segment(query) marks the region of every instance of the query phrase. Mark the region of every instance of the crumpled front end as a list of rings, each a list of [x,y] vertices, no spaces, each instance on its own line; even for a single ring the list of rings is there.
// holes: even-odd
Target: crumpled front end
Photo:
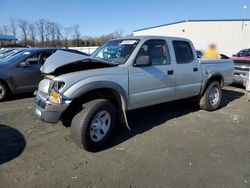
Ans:
[[[55,123],[59,121],[62,114],[67,108],[71,102],[71,100],[66,98],[64,95],[59,92],[58,88],[55,88],[57,84],[53,80],[47,79],[45,79],[40,82],[38,89],[35,93],[36,95],[34,99],[34,102],[32,106],[32,110],[35,115],[40,119],[43,121],[50,123]]]

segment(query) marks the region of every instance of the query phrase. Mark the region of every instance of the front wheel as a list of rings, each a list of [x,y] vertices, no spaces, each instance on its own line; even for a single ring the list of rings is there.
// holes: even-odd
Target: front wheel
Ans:
[[[201,98],[200,101],[200,108],[204,110],[211,111],[215,110],[220,106],[222,95],[222,91],[221,84],[217,81],[212,81],[208,86],[205,92]]]
[[[105,99],[97,99],[84,104],[82,111],[75,115],[72,121],[71,126],[71,133],[72,137],[77,144],[81,147],[85,148],[87,150],[92,151],[96,151],[100,149],[106,145],[110,139],[112,134],[113,129],[116,122],[116,113],[115,108],[112,103]]]

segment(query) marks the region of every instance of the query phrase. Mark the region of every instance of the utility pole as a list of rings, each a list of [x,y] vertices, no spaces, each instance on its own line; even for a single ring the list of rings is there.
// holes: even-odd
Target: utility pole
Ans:
[[[243,50],[245,47],[245,35],[246,31],[247,23],[245,23],[245,18],[247,10],[247,5],[244,5],[243,8],[242,26],[243,38]]]

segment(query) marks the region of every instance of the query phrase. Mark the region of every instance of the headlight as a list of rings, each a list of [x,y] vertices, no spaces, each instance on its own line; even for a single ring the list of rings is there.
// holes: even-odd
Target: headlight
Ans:
[[[52,89],[58,91],[64,87],[65,86],[65,82],[59,81],[55,81],[52,86]]]
[[[38,88],[38,92],[40,95],[41,96],[45,99],[46,99],[49,93],[50,87],[52,83],[52,81],[48,79],[46,79],[42,80],[39,84]]]
[[[53,90],[52,90],[49,95],[49,101],[51,101],[53,103],[60,104],[62,101],[62,97],[61,96],[57,91]]]

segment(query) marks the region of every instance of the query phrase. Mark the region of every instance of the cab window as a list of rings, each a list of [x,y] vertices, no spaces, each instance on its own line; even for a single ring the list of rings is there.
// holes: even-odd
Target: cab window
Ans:
[[[150,61],[153,66],[160,65],[170,64],[170,57],[168,48],[165,40],[148,40],[150,41],[145,42],[139,51],[137,55],[137,57],[142,56],[148,56],[150,60]]]
[[[173,45],[176,59],[177,64],[181,64],[192,63],[190,62],[194,61],[194,56],[193,51],[189,42],[185,41],[179,41],[175,40],[177,41],[173,41]]]

